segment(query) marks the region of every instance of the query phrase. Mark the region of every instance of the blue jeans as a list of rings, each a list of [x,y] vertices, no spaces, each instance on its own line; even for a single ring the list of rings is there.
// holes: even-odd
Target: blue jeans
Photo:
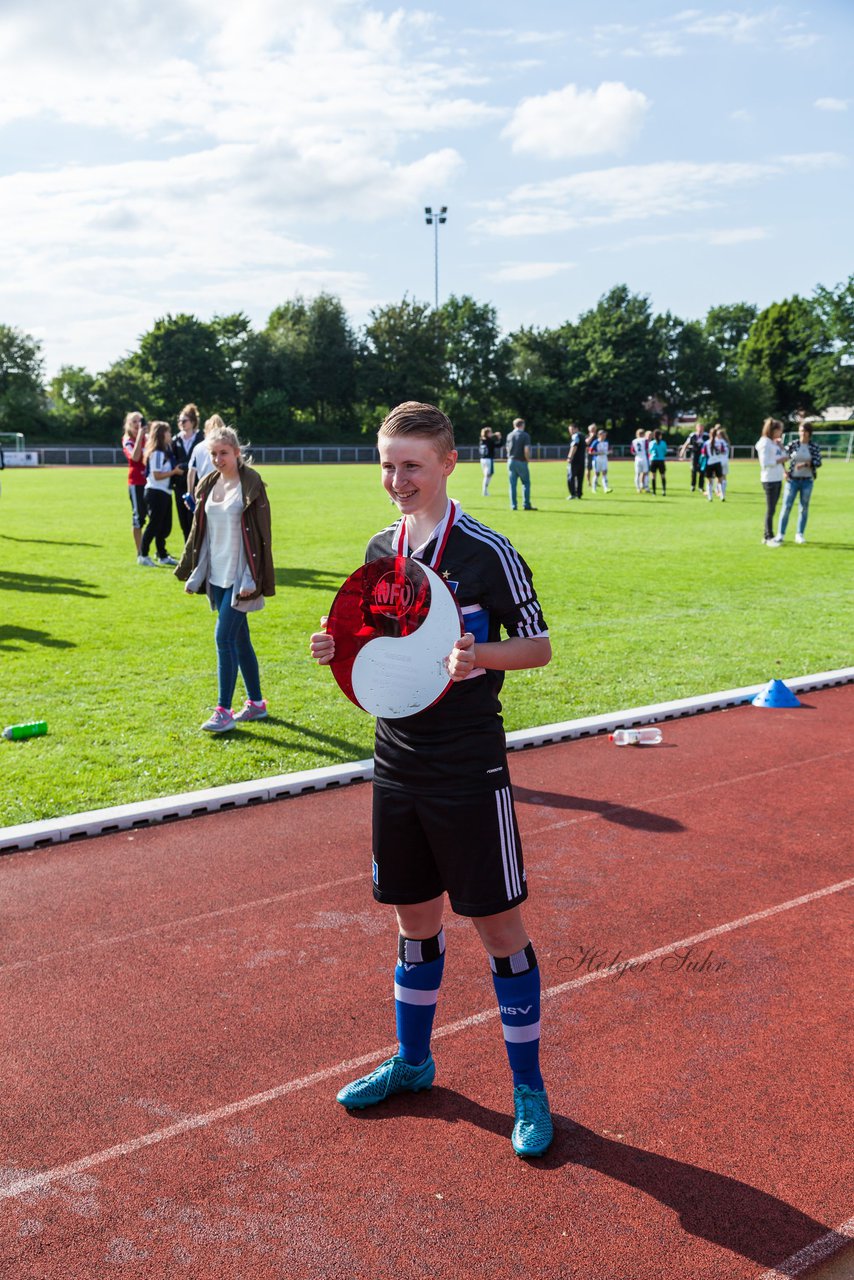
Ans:
[[[257,703],[262,700],[258,662],[251,642],[247,615],[231,606],[233,587],[221,587],[210,584],[218,616],[215,631],[218,664],[219,706],[230,710],[235,689],[238,671],[242,675],[248,697]]]
[[[797,525],[797,533],[803,536],[807,523],[809,506],[814,483],[812,478],[805,479],[789,479],[786,485],[778,535],[781,539],[785,534],[789,518],[796,496],[799,498],[799,511]]]
[[[531,507],[530,496],[530,478],[528,462],[524,460],[508,459],[508,475],[510,491],[510,504],[512,509],[517,509],[517,495],[518,481],[521,480],[523,491],[523,504],[526,509]]]

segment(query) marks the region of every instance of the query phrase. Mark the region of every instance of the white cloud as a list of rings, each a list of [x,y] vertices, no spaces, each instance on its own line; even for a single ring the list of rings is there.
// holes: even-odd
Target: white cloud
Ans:
[[[486,278],[495,282],[506,282],[510,283],[534,281],[551,278],[563,272],[574,268],[576,264],[571,262],[516,262],[503,264],[496,270],[487,274]]]
[[[848,108],[848,100],[832,97],[824,97],[816,100],[814,106],[821,110],[833,112],[845,112]]]
[[[711,246],[725,247],[747,243],[754,243],[768,238],[768,231],[760,226],[739,228],[718,229],[708,228],[685,232],[639,235],[605,246],[598,247],[594,252],[617,252],[665,244],[688,243],[699,243]]]
[[[604,82],[595,90],[581,90],[571,83],[561,90],[525,99],[519,104],[502,135],[510,140],[514,151],[554,159],[623,150],[639,131],[650,103],[644,94],[619,82]]]
[[[503,237],[565,232],[581,227],[659,218],[707,209],[721,203],[728,190],[798,173],[817,172],[846,163],[844,158],[834,153],[816,153],[780,157],[772,161],[748,163],[713,163],[667,162],[590,171],[538,184],[525,184],[510,192],[505,201],[486,206],[488,212],[475,223],[475,231]]]
[[[440,193],[446,198],[464,163],[447,134],[507,116],[468,92],[475,78],[462,56],[442,56],[430,34],[430,16],[398,9],[388,15],[357,0],[259,0],[177,0],[168,8],[134,0],[113,0],[112,6],[81,0],[69,10],[62,0],[4,0],[0,26],[0,52],[5,55],[0,127],[26,121],[46,139],[61,124],[63,161],[0,175],[0,313],[33,332],[51,331],[50,367],[65,359],[103,368],[164,310],[268,309],[294,288],[335,290],[361,310],[367,300],[367,281],[349,253],[343,270],[329,247],[332,223],[399,218]],[[122,163],[74,163],[76,138],[100,134]]]

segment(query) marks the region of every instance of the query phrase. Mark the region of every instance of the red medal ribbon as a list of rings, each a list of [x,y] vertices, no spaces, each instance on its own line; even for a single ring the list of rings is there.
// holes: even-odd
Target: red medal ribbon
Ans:
[[[449,498],[445,515],[439,526],[435,549],[428,566],[438,572],[450,532],[456,520],[460,505]],[[394,551],[396,555],[405,556],[410,555],[408,536],[406,529],[406,518],[403,516],[394,540]]]

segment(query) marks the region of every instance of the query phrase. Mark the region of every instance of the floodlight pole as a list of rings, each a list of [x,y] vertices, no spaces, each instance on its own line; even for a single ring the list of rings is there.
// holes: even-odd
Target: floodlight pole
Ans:
[[[435,211],[429,206],[424,209],[426,224],[434,226],[434,277],[435,309],[438,309],[439,302],[438,271],[438,228],[440,224],[444,224],[447,220],[448,206],[443,206]]]

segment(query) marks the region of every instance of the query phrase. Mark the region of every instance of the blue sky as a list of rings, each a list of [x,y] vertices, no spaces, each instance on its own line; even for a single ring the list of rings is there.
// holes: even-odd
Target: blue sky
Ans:
[[[4,0],[0,16],[0,217],[0,322],[19,326],[42,340],[49,374],[66,362],[100,370],[125,353],[160,314],[190,311],[201,317],[244,309],[256,325],[294,293],[336,292],[358,324],[377,306],[410,297],[433,300],[433,232],[424,223],[423,206],[448,204],[449,220],[440,231],[440,295],[467,293],[495,304],[504,329],[572,320],[617,282],[648,295],[655,309],[698,318],[712,305],[745,300],[761,305],[852,274],[852,43],[854,8],[847,0],[731,7],[701,1],[690,8],[651,0],[512,4],[499,0],[396,6],[376,0],[147,0],[75,0]]]

